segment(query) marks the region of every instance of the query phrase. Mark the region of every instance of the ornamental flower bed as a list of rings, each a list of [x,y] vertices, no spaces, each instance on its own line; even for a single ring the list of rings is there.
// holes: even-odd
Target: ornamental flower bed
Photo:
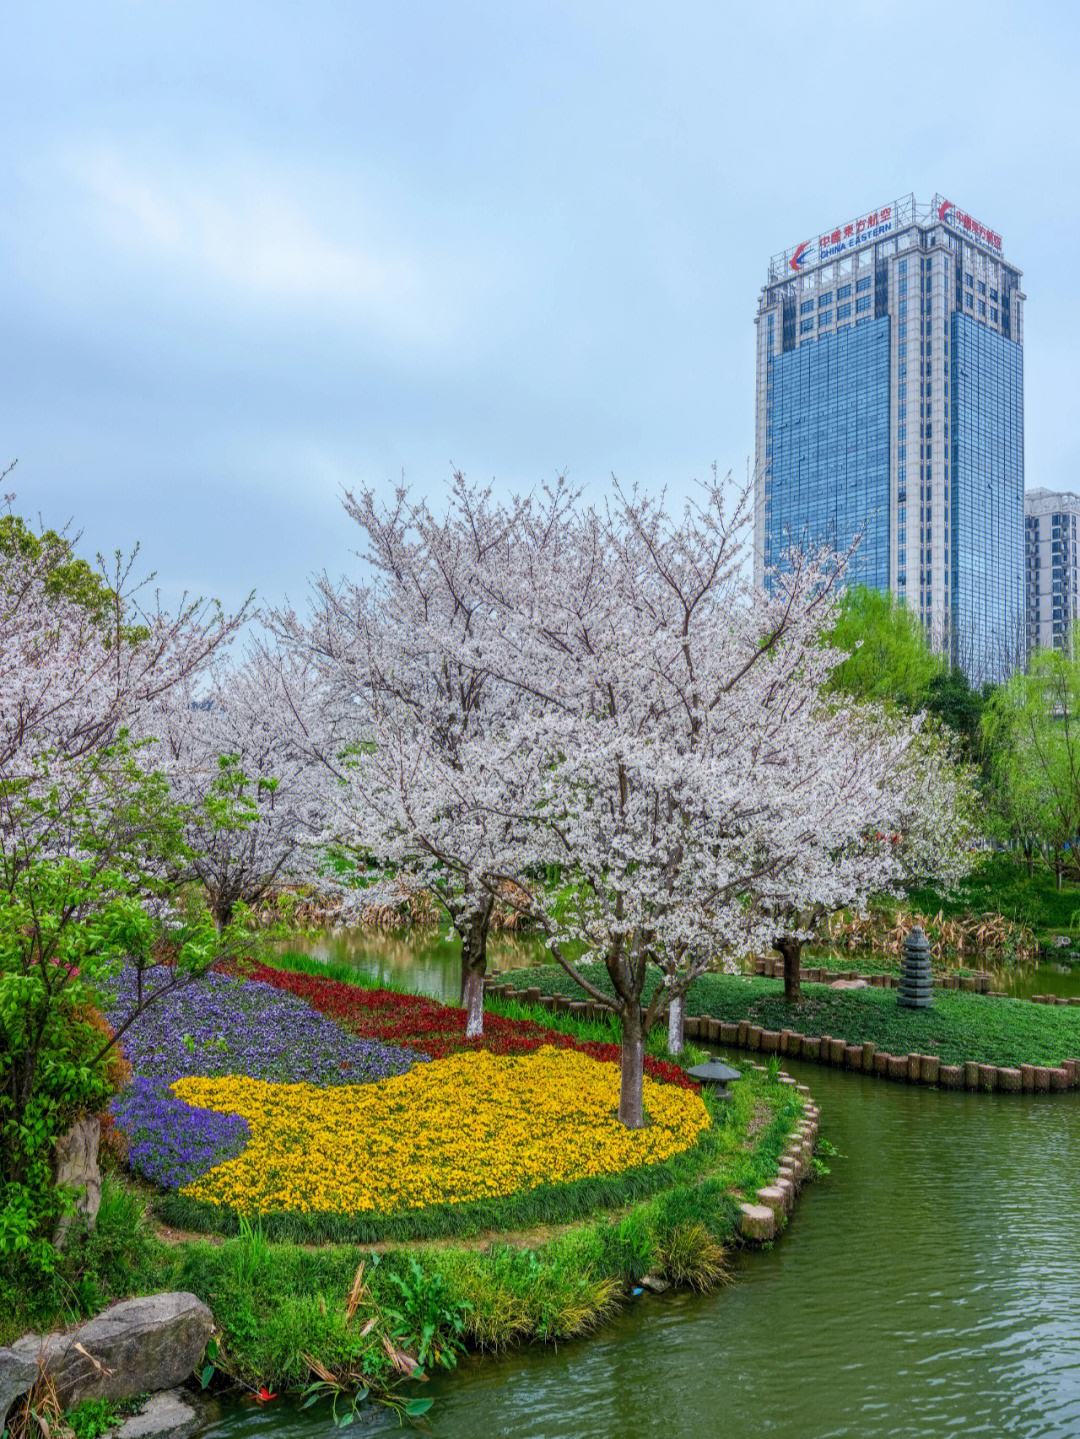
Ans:
[[[206,1077],[239,1074],[266,1081],[305,1082],[318,1085],[355,1084],[402,1074],[424,1055],[417,1052],[418,1047],[404,1048],[352,1033],[314,1009],[304,998],[213,972],[155,1002],[123,1034],[121,1045],[135,1073],[146,1078],[170,1081],[185,1075]],[[135,974],[129,967],[120,975],[115,1002],[105,1012],[114,1021],[134,1005]],[[150,970],[144,982],[147,991],[172,979],[171,970]]]
[[[423,996],[361,986],[303,973],[281,970],[257,963],[250,971],[251,979],[299,997],[358,1036],[413,1047],[438,1060],[458,1053],[486,1051],[498,1055],[525,1055],[546,1046],[579,1052],[597,1060],[618,1063],[620,1048],[613,1043],[585,1042],[549,1029],[530,1020],[515,1020],[487,1013],[484,1017],[484,1034],[478,1039],[465,1038],[466,1012]],[[698,1088],[678,1065],[646,1057],[644,1063],[647,1076],[686,1088]]]
[[[110,1118],[126,1142],[128,1163],[133,1170],[165,1189],[178,1189],[212,1167],[240,1153],[249,1139],[248,1123],[236,1114],[195,1107],[174,1096],[168,1085],[180,1077],[241,1075],[264,1082],[303,1082],[324,1087],[351,1086],[403,1074],[427,1055],[352,1034],[295,996],[212,973],[159,999],[125,1031],[120,1042],[136,1077],[112,1102]],[[108,1014],[115,1019],[129,1011],[134,999],[135,974],[130,968],[120,975]],[[143,980],[148,991],[171,980],[172,972],[151,970]]]
[[[651,1080],[644,1082],[648,1127],[630,1132],[617,1122],[618,1069],[581,1052],[545,1045],[533,1053],[509,1057],[482,1051],[459,1054],[418,1067],[404,1076],[362,1086],[338,1086],[329,1090],[306,1084],[271,1084],[247,1078],[177,1080],[174,1094],[204,1111],[239,1115],[249,1126],[250,1139],[243,1152],[181,1189],[184,1196],[246,1213],[391,1213],[490,1198],[659,1163],[691,1147],[710,1121],[699,1093]]]

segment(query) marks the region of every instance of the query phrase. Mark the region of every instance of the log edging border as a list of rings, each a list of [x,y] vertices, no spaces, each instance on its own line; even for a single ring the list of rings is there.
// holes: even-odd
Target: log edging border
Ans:
[[[969,1060],[955,1065],[942,1064],[939,1056],[910,1053],[899,1057],[877,1048],[873,1042],[853,1043],[830,1036],[808,1036],[792,1029],[770,1030],[746,1020],[728,1023],[701,1014],[685,1017],[685,1038],[744,1050],[777,1055],[849,1070],[896,1082],[982,1093],[1056,1093],[1080,1088],[1080,1058],[1065,1058],[1057,1067],[1023,1064],[1018,1067],[998,1066]],[[484,992],[506,1000],[539,1005],[551,1011],[569,1013],[588,1021],[611,1013],[594,1000],[572,1001],[568,996],[544,994],[538,987],[519,989],[488,974],[484,980]]]

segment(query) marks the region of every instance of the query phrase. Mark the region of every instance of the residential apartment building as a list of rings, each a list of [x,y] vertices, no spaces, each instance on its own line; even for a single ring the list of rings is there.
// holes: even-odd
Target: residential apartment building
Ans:
[[[1029,654],[1037,648],[1060,648],[1071,641],[1073,627],[1080,615],[1080,564],[1078,560],[1078,518],[1080,514],[1080,496],[1036,488],[1025,495],[1025,545],[1027,648]]]
[[[910,194],[773,257],[758,303],[757,328],[755,580],[769,585],[790,546],[826,545],[843,553],[858,535],[848,581],[894,592],[919,614],[933,645],[963,667],[973,682],[1004,679],[1025,657],[1023,372],[1023,295],[1020,272],[1004,259],[1001,237],[941,196],[921,207]]]

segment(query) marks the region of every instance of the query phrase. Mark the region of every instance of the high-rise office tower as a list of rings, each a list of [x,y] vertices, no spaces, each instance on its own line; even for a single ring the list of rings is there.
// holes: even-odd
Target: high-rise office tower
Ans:
[[[1071,493],[1058,493],[1039,488],[1027,492],[1025,499],[1025,551],[1027,614],[1027,646],[1029,655],[1036,648],[1062,648],[1071,642],[1075,623],[1080,619],[1080,552],[1078,548],[1078,520],[1080,516],[1080,497]]]
[[[1023,296],[1020,273],[1003,259],[1001,237],[939,195],[930,206],[917,205],[912,195],[896,200],[773,257],[760,297],[757,324],[755,581],[767,584],[790,546],[824,545],[843,551],[860,534],[848,581],[894,592],[921,618],[932,644],[965,670],[973,682],[1003,679],[1025,655],[1024,592]]]

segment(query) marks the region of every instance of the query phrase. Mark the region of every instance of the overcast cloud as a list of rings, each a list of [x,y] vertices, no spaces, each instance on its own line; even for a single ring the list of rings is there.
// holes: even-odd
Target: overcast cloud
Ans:
[[[714,461],[744,476],[753,448],[753,314],[770,255],[912,190],[924,202],[940,191],[1003,235],[1005,256],[1025,273],[1027,484],[1080,489],[1076,395],[1080,366],[1080,287],[1056,281],[1072,269],[1080,222],[1080,21],[1065,3],[754,5],[730,19],[718,5],[242,3],[103,2],[25,6],[7,16],[2,118],[0,455],[17,458],[18,509],[82,528],[86,552],[141,544],[170,602],[186,587],[234,603],[254,586],[266,600],[300,599],[312,570],[347,568],[354,540],[339,508],[340,487],[408,483],[436,496],[454,467],[510,491],[566,474],[593,490],[609,475],[681,492]]]

